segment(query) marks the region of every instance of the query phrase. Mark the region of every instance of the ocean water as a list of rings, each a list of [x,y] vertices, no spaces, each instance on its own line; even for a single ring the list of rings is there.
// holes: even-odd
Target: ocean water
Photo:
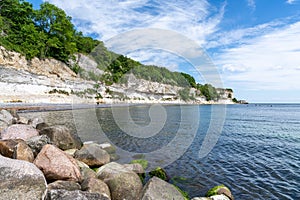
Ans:
[[[300,200],[300,105],[294,104],[250,104],[244,105],[213,106],[207,105],[175,105],[157,106],[145,105],[125,107],[97,108],[63,111],[40,112],[22,113],[26,117],[42,116],[49,124],[63,124],[78,132],[83,141],[111,142],[118,147],[118,152],[121,156],[120,162],[125,163],[137,157],[143,157],[150,161],[150,169],[160,165],[165,168],[172,179],[171,181],[189,193],[190,197],[203,196],[208,190],[216,185],[223,184],[229,187],[236,199],[248,200],[259,199],[283,200],[287,199]]]

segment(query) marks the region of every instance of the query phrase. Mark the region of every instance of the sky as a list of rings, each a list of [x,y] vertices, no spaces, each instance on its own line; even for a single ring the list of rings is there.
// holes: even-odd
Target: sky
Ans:
[[[71,17],[77,29],[87,35],[103,41],[107,44],[113,39],[125,39],[127,32],[139,32],[150,29],[149,34],[153,29],[171,31],[184,37],[193,42],[202,49],[202,53],[210,59],[222,81],[224,87],[233,89],[236,98],[246,100],[252,103],[260,102],[289,103],[300,103],[300,0],[172,0],[166,1],[156,0],[47,0],[65,11]],[[186,72],[194,76],[198,82],[203,83],[207,81],[197,66],[193,66],[186,57],[171,48],[163,46],[157,49],[147,48],[138,48],[125,54],[145,64],[153,64],[166,67],[174,71],[181,71]],[[27,0],[37,9],[43,0]],[[167,36],[162,40],[174,42],[171,37]]]

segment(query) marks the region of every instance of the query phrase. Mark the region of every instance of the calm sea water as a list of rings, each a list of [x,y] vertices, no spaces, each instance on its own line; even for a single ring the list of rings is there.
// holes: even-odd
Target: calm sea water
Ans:
[[[100,142],[109,141],[113,143],[119,148],[118,152],[121,156],[120,162],[128,162],[138,155],[143,155],[147,159],[151,160],[151,168],[162,164],[178,186],[189,193],[191,197],[204,196],[207,191],[215,185],[222,184],[230,187],[236,199],[248,200],[261,199],[283,200],[287,199],[300,200],[300,105],[292,104],[251,104],[247,105],[227,105],[224,119],[222,115],[224,107],[204,105],[196,106],[165,106],[161,107],[141,106],[86,109],[67,111],[59,111],[36,113],[23,113],[26,117],[41,116],[50,124],[64,124],[77,131],[84,142],[92,140]],[[202,158],[198,156],[201,148],[208,148],[213,147],[209,154]],[[216,134],[209,138],[208,146],[203,145],[205,138],[208,133],[209,128]],[[217,133],[219,124],[223,124],[221,132]],[[220,123],[214,124],[214,120]]]

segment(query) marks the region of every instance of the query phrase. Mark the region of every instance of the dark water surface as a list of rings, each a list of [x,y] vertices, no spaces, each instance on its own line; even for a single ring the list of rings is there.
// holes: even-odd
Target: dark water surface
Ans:
[[[151,110],[150,105],[125,107],[88,109],[44,112],[23,113],[26,117],[41,116],[50,124],[64,124],[77,131],[83,141],[96,141],[100,142],[109,141],[115,144],[119,149],[122,159],[118,162],[127,162],[133,159],[134,155],[141,154],[152,161],[150,167],[154,167],[158,165],[164,166],[177,185],[189,193],[191,197],[202,196],[212,187],[219,184],[224,184],[230,187],[236,199],[248,200],[261,199],[283,200],[288,199],[300,199],[300,105],[292,104],[251,104],[247,105],[228,105],[226,109],[226,115],[223,128],[217,143],[209,154],[203,158],[199,158],[199,151],[213,119],[221,121],[222,115],[213,116],[212,106],[207,105],[193,106],[163,106]],[[123,114],[129,109],[130,118]],[[149,134],[154,136],[148,137]]]

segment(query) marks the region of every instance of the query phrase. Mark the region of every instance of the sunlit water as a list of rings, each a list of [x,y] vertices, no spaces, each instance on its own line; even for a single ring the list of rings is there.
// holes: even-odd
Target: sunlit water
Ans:
[[[117,146],[121,155],[119,162],[128,162],[137,154],[147,155],[170,144],[179,134],[184,136],[174,146],[170,145],[164,153],[154,156],[152,166],[166,164],[166,160],[172,160],[170,152],[178,151],[179,159],[165,167],[170,176],[174,177],[173,182],[189,193],[191,197],[202,196],[212,187],[219,184],[223,184],[230,187],[236,199],[248,200],[261,199],[283,200],[288,199],[300,199],[300,105],[258,104],[250,104],[248,105],[231,105],[227,106],[223,129],[218,141],[211,152],[204,158],[199,159],[199,151],[211,121],[212,106],[205,105],[197,106],[164,106],[166,121],[157,120],[162,113],[152,113],[152,122],[149,115],[149,106],[131,106],[129,109],[131,117],[137,127],[146,127],[150,123],[155,123],[159,126],[163,125],[159,132],[148,138],[144,138],[146,133],[141,133],[142,138],[135,137],[122,130],[119,126],[126,126],[130,120],[117,115],[128,107],[108,108],[87,109],[68,111],[37,112],[21,114],[29,117],[38,116],[42,117],[50,124],[64,124],[79,134],[83,141],[96,141],[100,142],[109,141]],[[191,114],[182,118],[184,112],[190,112]],[[191,140],[192,144],[186,144]],[[123,154],[130,151],[128,155]],[[187,146],[187,150],[183,147]]]

